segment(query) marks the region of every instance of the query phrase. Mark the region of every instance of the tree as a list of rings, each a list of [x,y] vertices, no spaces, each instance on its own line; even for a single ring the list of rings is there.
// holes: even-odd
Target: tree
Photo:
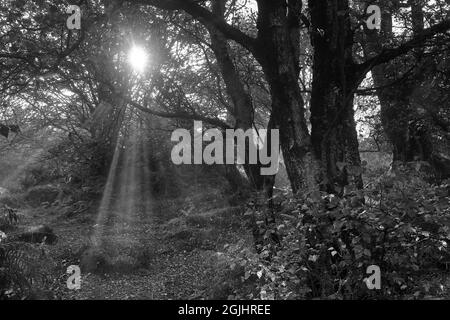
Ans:
[[[349,184],[357,188],[362,187],[358,141],[355,126],[353,103],[355,93],[368,72],[380,65],[407,54],[424,45],[432,38],[447,31],[450,27],[448,19],[417,31],[414,36],[392,46],[383,45],[364,59],[359,58],[356,37],[360,26],[365,17],[359,14],[357,8],[349,6],[349,0],[326,0],[308,1],[309,16],[303,13],[303,3],[299,0],[256,0],[258,10],[253,24],[248,23],[244,25],[228,21],[225,13],[226,9],[234,11],[233,2],[223,0],[209,1],[175,0],[113,1],[108,8],[130,10],[134,16],[150,18],[154,23],[145,27],[161,25],[174,20],[173,12],[184,13],[183,20],[188,15],[205,28],[195,36],[203,36],[204,30],[210,34],[210,46],[220,68],[220,73],[233,107],[227,107],[220,94],[211,94],[211,86],[194,74],[189,74],[189,79],[196,79],[195,85],[202,83],[202,92],[179,73],[181,63],[169,55],[173,65],[157,62],[151,79],[144,79],[141,84],[158,88],[157,93],[129,92],[124,76],[110,76],[115,72],[113,65],[103,66],[104,62],[115,58],[115,44],[100,49],[95,59],[82,49],[82,58],[76,59],[72,54],[77,47],[70,46],[55,58],[57,67],[64,63],[62,71],[67,73],[64,81],[68,81],[67,71],[77,70],[76,61],[83,63],[78,69],[81,78],[86,78],[84,71],[94,75],[94,81],[77,79],[84,88],[78,90],[85,94],[90,83],[102,100],[120,101],[132,107],[159,117],[201,120],[220,128],[236,127],[246,129],[255,125],[255,109],[251,89],[245,86],[242,75],[232,57],[232,44],[236,43],[249,52],[252,58],[259,63],[268,86],[271,100],[269,128],[280,129],[281,147],[293,191],[322,189],[330,192],[343,193],[343,187]],[[308,127],[305,101],[299,81],[300,69],[301,35],[306,29],[309,33],[314,51],[312,70],[313,78],[311,93],[311,134]],[[168,29],[169,36],[164,39],[161,49],[170,52],[170,44],[179,41],[173,30]],[[4,61],[23,58],[25,50],[14,53],[2,52]],[[247,167],[247,173],[258,186],[262,185],[260,177],[252,173],[257,167]],[[221,117],[224,107],[235,119],[232,125]],[[34,64],[33,57],[43,60],[44,52],[34,52],[28,62]],[[111,19],[113,10],[107,9],[102,18]],[[90,111],[94,116],[100,101],[96,101]],[[72,44],[71,36],[63,34],[59,36]],[[56,46],[55,40],[49,39],[49,47]],[[151,14],[149,8],[158,8],[157,14]],[[109,24],[112,33],[121,33]],[[96,19],[88,19],[88,24],[94,23]],[[213,103],[221,100],[219,107]],[[214,79],[208,71],[208,79]],[[111,71],[106,76],[104,70]],[[30,71],[30,79],[35,77]]]
[[[317,189],[322,169],[322,178],[328,190],[347,184],[350,176],[356,186],[361,187],[362,183],[359,171],[339,170],[337,162],[348,163],[349,167],[359,167],[359,159],[357,137],[354,123],[352,101],[356,90],[368,72],[376,66],[406,53],[436,34],[448,30],[450,26],[449,21],[444,21],[431,27],[408,41],[394,48],[383,50],[380,54],[360,63],[355,63],[352,53],[354,42],[354,32],[351,28],[349,3],[345,0],[331,1],[326,0],[310,1],[312,39],[315,52],[314,79],[312,103],[312,138],[309,133],[305,117],[304,101],[298,84],[299,68],[299,35],[304,19],[301,1],[274,1],[258,0],[257,36],[253,37],[234,27],[203,6],[199,2],[174,0],[168,1],[149,0],[130,2],[151,5],[168,10],[181,10],[189,14],[210,29],[217,29],[228,39],[235,41],[247,49],[262,66],[271,91],[274,128],[280,128],[281,146],[294,192],[306,187],[311,190]]]
[[[209,29],[217,29],[227,38],[237,42],[248,50],[262,66],[267,81],[269,85],[272,99],[272,110],[274,127],[280,130],[281,147],[291,183],[295,192],[303,188],[318,189],[318,164],[313,153],[312,145],[305,118],[304,101],[298,84],[299,68],[299,39],[298,35],[301,27],[300,18],[302,4],[301,1],[289,1],[289,15],[286,1],[272,1],[264,0],[258,2],[257,37],[252,37],[232,26],[212,12],[195,1],[129,1],[133,3],[152,5],[169,10],[183,10],[199,21]]]
[[[312,140],[317,157],[322,160],[323,170],[323,183],[327,191],[341,193],[342,187],[352,183],[357,188],[362,188],[361,172],[357,169],[361,166],[358,141],[354,116],[354,94],[364,76],[365,70],[358,70],[358,66],[353,57],[354,34],[350,19],[350,8],[347,1],[310,0],[309,5],[311,16],[311,38],[314,49],[313,76],[311,108]]]
[[[448,97],[446,91],[448,79],[445,72],[448,68],[445,40],[449,36],[443,35],[427,42],[417,43],[414,49],[400,59],[393,60],[375,67],[372,71],[372,77],[381,106],[381,119],[384,131],[392,144],[394,162],[405,163],[415,161],[426,161],[432,166],[434,175],[438,178],[447,178],[450,174],[450,158],[445,150],[448,146],[449,119],[443,103]],[[426,20],[438,19],[433,13],[432,7],[425,8],[425,3],[421,1],[409,0],[402,9],[391,5],[384,13],[380,32],[365,30],[365,39],[363,43],[366,57],[370,57],[382,51],[383,44],[396,41],[393,29],[393,17],[398,15],[400,10],[405,8],[410,10],[410,14],[404,25],[411,26],[410,36],[419,37],[424,33]],[[435,6],[442,5],[438,2]]]
[[[230,53],[230,49],[227,38],[223,35],[221,31],[209,26],[208,30],[211,41],[211,46],[220,69],[222,77],[225,83],[227,93],[233,104],[232,114],[235,120],[235,129],[241,129],[245,131],[253,129],[255,121],[255,109],[253,105],[253,99],[251,93],[246,89],[232,58]],[[260,175],[261,165],[244,164],[244,168],[252,186],[260,190],[268,183],[266,188],[271,191],[273,187],[274,180]],[[214,0],[212,4],[212,13],[225,22],[226,0]],[[256,148],[255,139],[246,141],[246,151],[245,149],[246,160],[248,160],[248,153],[251,149],[250,144],[254,144],[253,148]],[[269,139],[270,135],[266,137]]]

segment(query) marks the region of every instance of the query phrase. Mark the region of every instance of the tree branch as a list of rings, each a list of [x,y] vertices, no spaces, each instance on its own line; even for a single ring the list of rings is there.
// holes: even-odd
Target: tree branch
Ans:
[[[193,113],[189,113],[184,111],[176,112],[173,113],[154,110],[138,103],[130,99],[125,99],[127,103],[139,110],[143,112],[151,114],[160,117],[174,119],[186,119],[206,122],[214,126],[224,129],[232,129],[228,124],[221,120],[216,118],[212,118],[199,114],[194,111]]]
[[[193,0],[127,0],[130,2],[134,3],[151,5],[161,9],[170,10],[183,10],[208,28],[216,28],[221,32],[229,39],[238,43],[251,52],[255,52],[257,45],[257,39],[254,38],[246,34],[237,28],[230,25],[223,19],[217,16],[210,11]]]
[[[446,20],[429,28],[425,30],[408,41],[395,48],[384,49],[376,56],[357,66],[358,69],[365,74],[366,73],[376,66],[390,61],[402,55],[407,53],[411,50],[422,45],[425,41],[437,34],[447,32],[450,28],[450,20]]]

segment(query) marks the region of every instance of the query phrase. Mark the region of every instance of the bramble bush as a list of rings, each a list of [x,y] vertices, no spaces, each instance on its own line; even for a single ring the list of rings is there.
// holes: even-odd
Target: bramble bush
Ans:
[[[260,228],[265,228],[265,240],[271,240],[275,231],[279,241],[266,241],[257,253],[250,254],[246,248],[229,248],[226,254],[231,257],[229,267],[242,266],[241,282],[247,281],[256,275],[254,290],[248,290],[248,285],[235,290],[233,298],[294,299],[373,299],[420,298],[439,295],[441,289],[425,279],[429,275],[446,273],[450,258],[448,246],[450,236],[450,186],[448,181],[438,185],[433,185],[425,181],[419,164],[414,166],[398,166],[396,170],[383,175],[370,183],[363,191],[346,189],[342,197],[317,192],[293,197],[286,194],[279,196],[280,205],[276,211],[277,224],[266,229],[264,222],[259,221]],[[369,290],[365,284],[366,270],[371,264],[381,267],[381,290]]]

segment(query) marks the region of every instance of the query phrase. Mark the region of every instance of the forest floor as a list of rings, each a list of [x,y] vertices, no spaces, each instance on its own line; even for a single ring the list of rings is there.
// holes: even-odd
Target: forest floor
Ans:
[[[38,294],[36,298],[45,298],[71,300],[94,300],[98,299],[123,300],[236,299],[241,288],[258,298],[259,293],[253,291],[254,283],[244,283],[246,271],[236,265],[231,248],[254,252],[254,239],[246,221],[246,206],[242,196],[238,194],[231,194],[225,181],[216,176],[202,177],[191,172],[181,180],[180,192],[170,192],[171,196],[141,197],[152,193],[136,192],[141,196],[131,197],[138,189],[118,183],[118,190],[100,193],[101,188],[94,187],[95,192],[89,196],[81,192],[78,196],[87,206],[77,207],[77,200],[70,199],[65,201],[37,202],[27,200],[29,193],[18,196],[20,222],[13,232],[7,232],[8,238],[21,233],[29,227],[43,225],[49,226],[59,238],[54,245],[34,244],[26,248],[25,254],[38,252],[36,260],[26,263],[51,280],[36,289],[44,289],[52,294]],[[394,297],[398,299],[450,299],[450,282],[449,267],[444,270],[434,268],[421,271],[420,277],[416,279],[408,293]],[[74,265],[81,267],[81,290],[69,290],[67,283],[68,277],[67,268]],[[77,189],[71,186],[72,196],[77,194]],[[101,209],[103,201],[108,204],[107,209]]]
[[[242,226],[243,207],[230,204],[230,196],[224,193],[223,186],[201,183],[190,186],[190,192],[184,193],[192,196],[183,196],[170,200],[153,200],[150,210],[141,208],[128,217],[116,215],[105,224],[99,223],[95,210],[91,209],[75,215],[59,213],[57,208],[28,208],[21,211],[21,229],[28,226],[45,225],[50,226],[58,237],[57,243],[52,246],[46,246],[47,258],[53,262],[53,276],[58,279],[52,291],[56,299],[189,299],[226,298],[232,292],[220,285],[220,252],[228,244],[243,242],[252,245],[251,233]],[[68,290],[67,285],[67,266],[82,264],[81,290]],[[92,261],[97,264],[104,263],[90,272],[83,272],[83,264],[89,266]]]

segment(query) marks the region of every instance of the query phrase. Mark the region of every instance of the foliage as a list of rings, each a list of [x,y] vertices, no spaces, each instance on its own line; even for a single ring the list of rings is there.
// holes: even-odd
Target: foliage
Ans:
[[[33,218],[54,215],[69,228],[95,219],[81,217],[71,224],[69,219],[92,208],[101,198],[108,177],[112,187],[102,197],[120,212],[133,195],[156,223],[166,224],[162,238],[182,251],[217,248],[224,241],[230,242],[219,256],[215,298],[250,298],[254,299],[419,297],[436,293],[423,274],[442,273],[448,264],[449,212],[449,184],[433,185],[434,177],[444,180],[450,171],[449,153],[448,70],[448,1],[417,2],[374,1],[384,9],[383,26],[390,15],[394,32],[369,32],[364,26],[366,1],[341,1],[337,7],[327,0],[292,1],[252,1],[169,1],[80,1],[83,18],[81,32],[66,29],[66,0],[0,1],[0,101],[0,128],[20,128],[11,135],[0,137],[0,184],[9,194],[0,196],[0,298],[27,298],[29,292],[48,286],[40,276],[47,260],[43,247],[10,243],[5,232],[17,228],[17,209],[27,200]],[[228,185],[218,173],[224,168],[217,166],[180,170],[170,163],[170,132],[177,128],[192,129],[192,120],[202,120],[208,127],[233,128],[280,128],[284,162],[275,186],[300,190],[307,181],[312,189],[319,187],[316,166],[326,171],[328,191],[335,190],[339,195],[311,192],[294,196],[288,193],[278,195],[270,206],[250,205],[246,215],[255,237],[255,251],[249,241],[232,242],[241,228],[240,202],[248,190],[237,190],[233,205],[220,192],[214,193],[213,185]],[[158,253],[122,232],[124,246],[107,239],[106,247],[87,246],[85,260],[96,269],[100,260],[109,271],[125,272],[148,267]],[[131,45],[140,45],[152,59],[146,71],[139,74],[130,69],[127,53]],[[370,264],[380,265],[383,274],[382,291],[368,291],[363,281]],[[363,174],[367,184],[363,191],[345,187],[352,176],[359,178],[360,157],[370,162]],[[429,161],[393,165],[388,174],[392,152],[395,159]],[[416,34],[418,21],[428,28],[423,35]],[[113,227],[124,221],[108,217]],[[223,18],[218,17],[220,4],[225,8]],[[352,168],[341,161],[349,161],[358,173],[352,174]],[[401,159],[399,150],[411,151]],[[102,228],[101,216],[100,211],[96,226]],[[197,180],[205,176],[215,184]],[[377,80],[378,68],[385,79]],[[273,212],[277,223],[269,221]]]
[[[22,202],[23,199],[22,198],[20,194],[17,194],[7,193],[0,196],[0,206],[14,208],[18,208]]]
[[[422,297],[432,294],[433,286],[423,278],[433,273],[444,273],[450,260],[448,245],[450,238],[449,184],[431,185],[423,180],[420,171],[404,166],[375,180],[366,191],[347,190],[342,198],[317,192],[292,198],[283,194],[278,216],[279,221],[275,227],[267,230],[268,235],[275,230],[281,239],[280,243],[266,242],[260,254],[249,254],[246,250],[230,247],[227,254],[231,256],[231,267],[238,265],[246,268],[241,281],[245,281],[255,274],[261,280],[255,284],[261,298],[290,299],[309,298],[351,299],[413,297]],[[382,272],[382,290],[369,291],[365,284],[366,270],[369,265],[378,265]],[[236,290],[237,298],[255,298],[254,294]]]
[[[48,255],[48,250],[45,246],[11,242],[0,243],[0,300],[9,299],[35,299],[50,298],[51,294],[49,293],[55,284],[55,278],[49,273],[55,265]]]
[[[19,218],[17,214],[17,210],[14,209],[4,204],[2,207],[0,201],[0,231],[6,231],[12,229],[19,222]]]
[[[58,178],[67,183],[77,184],[75,185],[83,184],[85,185],[97,177],[107,174],[107,169],[111,156],[107,153],[110,151],[100,144],[101,143],[84,136],[84,140],[74,141],[69,138],[64,138],[58,141],[51,146],[43,159],[51,168],[54,173],[54,178]]]

